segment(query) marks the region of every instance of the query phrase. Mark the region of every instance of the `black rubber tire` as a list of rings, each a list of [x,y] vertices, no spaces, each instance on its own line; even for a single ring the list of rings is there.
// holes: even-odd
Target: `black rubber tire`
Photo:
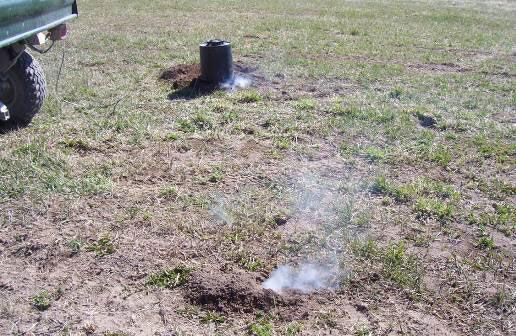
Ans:
[[[14,90],[14,93],[9,101],[5,102],[9,110],[10,118],[7,122],[3,122],[4,126],[18,127],[27,126],[42,107],[46,94],[46,82],[43,70],[39,62],[28,53],[24,51],[16,63],[5,75]]]

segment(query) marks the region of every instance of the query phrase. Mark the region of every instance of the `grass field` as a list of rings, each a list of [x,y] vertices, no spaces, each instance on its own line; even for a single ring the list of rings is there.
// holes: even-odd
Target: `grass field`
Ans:
[[[0,135],[0,335],[506,335],[515,334],[516,142],[516,3],[512,1],[340,1],[336,0],[262,1],[219,0],[169,1],[92,0],[79,2],[80,17],[71,24],[69,40],[39,58],[45,69],[51,94],[30,127]],[[252,69],[253,86],[249,89],[191,97],[176,96],[170,84],[157,80],[162,69],[198,62],[198,43],[215,36],[232,41],[234,61]],[[278,296],[260,286],[279,265],[298,265],[311,261],[332,269],[333,288],[302,294],[290,290]],[[56,80],[63,49],[67,52],[56,92]]]

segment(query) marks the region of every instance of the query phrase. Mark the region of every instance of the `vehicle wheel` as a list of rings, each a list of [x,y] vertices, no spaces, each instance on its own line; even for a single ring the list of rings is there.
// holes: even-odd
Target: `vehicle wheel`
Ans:
[[[28,53],[24,51],[14,66],[5,74],[0,74],[0,101],[4,103],[9,109],[10,119],[6,123],[15,126],[25,126],[29,124],[35,114],[39,112],[46,94],[46,83],[43,70],[38,61]]]

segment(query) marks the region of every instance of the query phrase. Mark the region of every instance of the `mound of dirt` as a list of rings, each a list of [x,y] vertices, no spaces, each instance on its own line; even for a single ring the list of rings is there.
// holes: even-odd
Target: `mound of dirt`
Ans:
[[[174,89],[183,89],[189,87],[195,87],[199,84],[201,86],[203,84],[208,85],[210,84],[202,82],[199,78],[201,74],[200,68],[200,64],[182,64],[163,70],[160,74],[158,79],[171,83]]]
[[[287,296],[281,296],[268,289],[263,289],[251,275],[240,271],[231,273],[215,273],[209,274],[198,272],[192,273],[187,287],[185,296],[189,299],[191,303],[202,306],[209,309],[224,313],[253,313],[259,310],[266,312],[278,307],[294,307],[299,306],[303,300],[295,295]]]

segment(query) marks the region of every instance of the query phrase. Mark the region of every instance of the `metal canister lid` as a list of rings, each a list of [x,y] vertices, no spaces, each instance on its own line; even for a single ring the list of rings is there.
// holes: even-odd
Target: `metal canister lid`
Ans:
[[[219,39],[211,39],[202,44],[201,45],[201,46],[210,47],[217,47],[231,44],[227,41]]]

